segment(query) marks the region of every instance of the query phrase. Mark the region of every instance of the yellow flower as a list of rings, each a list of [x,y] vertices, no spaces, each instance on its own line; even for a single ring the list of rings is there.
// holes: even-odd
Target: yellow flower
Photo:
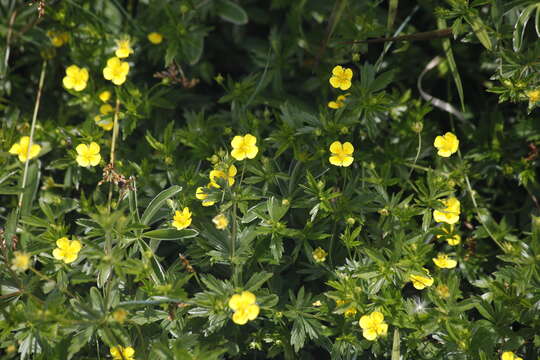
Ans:
[[[359,324],[363,331],[363,336],[368,340],[372,341],[376,340],[380,336],[386,336],[388,328],[388,324],[384,323],[384,318],[383,314],[377,311],[373,311],[370,315],[365,315],[360,318]]]
[[[423,289],[432,285],[434,281],[434,279],[430,276],[429,275],[429,270],[425,268],[422,269],[426,272],[427,276],[415,275],[410,274],[409,278],[415,288],[419,290],[423,290]]]
[[[432,259],[436,266],[440,268],[444,268],[449,269],[455,268],[457,264],[457,261],[449,258],[446,254],[439,253],[437,257]]]
[[[348,94],[344,95],[341,95],[337,97],[336,101],[331,101],[328,103],[328,107],[332,109],[338,109],[344,106],[344,101],[345,101]]]
[[[233,185],[235,181],[234,177],[237,173],[237,168],[233,165],[231,165],[228,170],[227,174],[220,170],[212,170],[209,175],[210,180],[211,182],[211,186],[218,188],[220,188],[216,181],[216,178],[221,178],[226,180],[229,186]]]
[[[257,138],[249,133],[244,136],[235,136],[231,142],[232,149],[231,156],[237,160],[242,160],[246,158],[253,159],[257,155],[258,151],[258,147],[256,146]]]
[[[509,351],[504,351],[501,356],[501,360],[524,360],[520,357],[516,356],[513,352]]]
[[[335,66],[332,71],[332,76],[329,80],[331,86],[335,88],[339,88],[342,90],[348,90],[351,86],[351,80],[353,76],[352,70],[348,68],[344,68],[340,66]]]
[[[229,222],[227,218],[224,214],[217,214],[219,215],[215,216],[212,220],[218,230],[223,230],[227,228]]]
[[[100,147],[96,142],[92,142],[88,145],[84,144],[79,144],[76,148],[77,155],[76,160],[79,165],[83,167],[95,166],[98,165],[101,159],[100,151]]]
[[[256,296],[252,293],[248,291],[244,291],[240,294],[234,294],[230,299],[228,304],[230,308],[234,311],[232,318],[233,322],[239,325],[243,325],[247,323],[248,320],[254,320],[258,316],[260,309],[256,302]]]
[[[443,222],[451,225],[456,223],[459,221],[460,209],[460,202],[455,197],[451,197],[446,199],[441,200],[441,201],[445,207],[443,210],[433,210],[433,217],[436,222]]]
[[[29,268],[30,264],[30,255],[26,253],[15,251],[13,254],[14,256],[12,260],[12,264],[11,269],[16,272],[23,272],[27,270]]]
[[[447,298],[450,297],[450,292],[449,287],[443,284],[439,284],[435,289],[438,295],[443,298]]]
[[[130,67],[127,62],[123,62],[117,57],[108,58],[107,65],[103,70],[103,75],[105,79],[110,80],[116,85],[122,85],[126,80]]]
[[[101,104],[99,111],[101,115],[95,115],[94,119],[95,123],[106,131],[108,131],[112,130],[114,123],[112,119],[110,118],[102,119],[101,116],[102,115],[107,115],[115,110],[113,108],[110,104],[103,104],[102,106]]]
[[[114,320],[119,323],[122,324],[124,323],[128,315],[128,311],[122,308],[118,308],[120,309],[115,310],[112,315]]]
[[[438,150],[438,155],[442,157],[449,157],[458,150],[459,141],[455,135],[450,132],[448,132],[442,136],[438,136],[435,138],[434,145]]]
[[[129,55],[133,53],[133,49],[131,47],[131,43],[129,39],[119,39],[121,40],[116,40],[117,47],[115,53],[115,55],[119,58],[125,58],[129,57]]]
[[[191,223],[192,222],[192,218],[191,217],[192,213],[190,212],[188,207],[184,207],[183,211],[182,212],[177,210],[173,218],[172,226],[179,230],[187,228]]]
[[[357,309],[354,307],[350,307],[344,312],[344,316],[347,317],[354,317],[357,313]]]
[[[208,196],[209,195],[204,192],[204,188],[202,187],[198,187],[196,190],[196,195],[195,195],[197,199],[202,200],[202,205],[206,207],[211,206],[215,204],[215,202],[210,200],[206,200]]]
[[[319,300],[318,300],[314,302],[313,301],[312,306],[317,307],[318,307],[322,306],[322,302]]]
[[[528,97],[530,102],[533,103],[540,102],[540,89],[536,89],[534,90],[530,90],[526,92],[526,96]]]
[[[54,47],[60,47],[67,43],[69,39],[69,35],[67,32],[63,32],[50,30],[46,33],[49,38],[51,42]]]
[[[63,84],[66,89],[72,89],[76,91],[81,91],[85,89],[89,78],[89,74],[87,68],[80,68],[76,65],[72,65],[66,68],[66,75],[63,79]]]
[[[349,142],[342,143],[338,141],[334,141],[330,146],[330,151],[333,155],[329,157],[329,161],[332,165],[339,166],[347,167],[351,165],[354,159],[352,155],[354,151],[353,145]]]
[[[163,41],[163,37],[160,33],[154,32],[152,32],[148,34],[147,37],[150,42],[155,45],[159,44]]]
[[[108,102],[111,97],[111,92],[107,90],[104,90],[98,95],[99,99],[103,102]]]
[[[323,249],[321,247],[317,247],[312,253],[313,258],[317,263],[322,262],[323,262],[326,260],[327,252]]]
[[[461,236],[458,234],[452,234],[454,230],[454,225],[450,225],[450,229],[449,229],[445,226],[442,227],[442,231],[447,235],[436,235],[437,239],[438,239],[444,236],[446,239],[447,243],[451,246],[455,246],[461,243]]]
[[[59,260],[63,260],[66,264],[72,262],[76,260],[78,256],[78,254],[82,247],[81,243],[77,240],[70,240],[66,237],[62,237],[56,241],[57,248],[53,250],[53,255],[55,259]]]
[[[9,153],[14,155],[18,155],[18,157],[21,162],[25,162],[27,159],[27,154],[29,160],[37,156],[41,150],[41,146],[37,144],[32,144],[28,153],[30,138],[27,136],[23,136],[18,143],[13,144],[9,151]]]
[[[134,360],[134,358],[135,350],[131,347],[124,347],[120,345],[109,348],[111,349],[110,350],[110,354],[113,356],[113,360]]]

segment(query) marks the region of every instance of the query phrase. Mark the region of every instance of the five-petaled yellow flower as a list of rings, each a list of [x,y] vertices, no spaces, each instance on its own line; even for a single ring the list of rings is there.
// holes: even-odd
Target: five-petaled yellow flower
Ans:
[[[524,360],[520,357],[516,356],[513,352],[509,351],[504,351],[501,356],[501,360]]]
[[[344,106],[344,101],[345,101],[348,94],[344,95],[339,95],[335,101],[331,101],[328,103],[328,107],[332,109],[338,109]]]
[[[232,140],[230,145],[234,148],[231,152],[231,156],[237,160],[252,159],[257,155],[258,151],[258,147],[256,146],[257,138],[249,133],[244,136],[235,136]]]
[[[89,77],[89,71],[85,68],[80,68],[76,65],[72,65],[66,68],[66,75],[63,79],[63,84],[66,89],[72,89],[76,91],[81,91],[86,88]]]
[[[232,318],[233,322],[239,325],[243,325],[247,323],[248,320],[254,320],[258,316],[260,309],[256,302],[256,296],[252,293],[248,291],[244,291],[240,294],[234,294],[230,299],[228,304],[230,308],[234,311]]]
[[[222,230],[226,229],[229,223],[228,219],[227,218],[224,214],[217,214],[212,220],[217,230]]]
[[[110,354],[113,356],[113,360],[134,360],[134,357],[135,351],[132,347],[128,346],[129,347],[124,347],[120,345],[109,348],[111,349],[110,350]]]
[[[179,230],[187,228],[190,225],[192,221],[191,215],[192,215],[188,207],[184,207],[183,211],[178,211],[180,210],[175,211],[175,214],[173,218],[172,226]]]
[[[30,259],[31,259],[29,254],[23,252],[15,251],[13,254],[14,256],[12,260],[12,264],[11,269],[16,272],[23,272],[27,270],[29,268],[30,264]]]
[[[386,336],[388,328],[388,325],[384,322],[384,318],[383,314],[377,311],[373,311],[370,315],[365,315],[360,318],[359,324],[363,331],[363,336],[368,340],[372,341],[376,340],[380,336]]]
[[[130,67],[128,63],[122,61],[117,57],[113,57],[108,59],[106,67],[103,70],[103,75],[105,79],[112,81],[115,85],[119,85],[123,84],[126,80]]]
[[[540,89],[536,89],[534,90],[530,90],[526,92],[526,95],[531,103],[533,103],[540,102]]]
[[[353,76],[352,70],[348,68],[344,68],[340,66],[335,66],[332,71],[332,76],[329,80],[331,86],[335,88],[339,88],[342,90],[348,90],[351,86],[351,80]]]
[[[410,281],[412,282],[414,287],[419,290],[423,290],[423,289],[432,285],[434,281],[434,280],[429,274],[429,270],[425,268],[422,269],[425,271],[427,276],[417,275],[413,275],[412,273],[409,277]]]
[[[25,162],[27,159],[31,159],[37,156],[41,150],[41,146],[37,144],[32,144],[28,152],[29,148],[30,138],[27,136],[23,136],[18,143],[13,144],[9,151],[9,153],[14,155],[18,155],[18,157],[21,162]]]
[[[77,155],[76,160],[79,165],[83,167],[95,166],[98,165],[101,159],[100,151],[100,147],[96,142],[92,142],[88,145],[84,144],[79,144],[76,148]]]
[[[156,32],[152,32],[147,35],[147,39],[153,44],[155,45],[160,44],[163,40],[163,36],[159,33]]]
[[[131,47],[131,43],[129,39],[119,39],[121,40],[116,40],[117,47],[115,53],[115,55],[119,58],[125,58],[129,57],[129,55],[133,53],[133,49]]]
[[[229,186],[233,185],[235,181],[234,176],[236,176],[237,172],[237,168],[233,165],[231,165],[228,170],[226,175],[224,171],[218,170],[214,170],[210,171],[209,177],[211,182],[210,185],[216,188],[220,188],[221,187],[217,184],[216,179],[219,178],[225,179]]]
[[[352,155],[354,151],[353,145],[349,142],[342,143],[338,141],[334,141],[330,146],[330,151],[333,155],[329,157],[329,162],[333,165],[347,167],[351,165],[354,159]]]
[[[77,240],[70,240],[66,237],[62,237],[56,241],[57,248],[53,250],[53,254],[54,258],[58,260],[63,260],[67,264],[72,262],[76,260],[78,256],[78,254],[82,247],[81,243]]]
[[[101,116],[106,116],[115,110],[113,108],[110,104],[104,104],[102,105],[101,105],[99,110],[101,115],[96,115],[94,118],[95,124],[107,131],[108,131],[112,130],[114,123],[112,119],[110,117],[102,120]]]
[[[436,222],[443,222],[451,225],[456,223],[459,221],[460,211],[460,203],[458,199],[454,197],[449,197],[451,198],[441,200],[445,208],[441,210],[433,210],[433,217]]]
[[[327,252],[323,249],[321,247],[317,247],[312,253],[313,258],[315,262],[320,263],[318,262],[323,262],[326,260]]]
[[[434,145],[438,150],[437,154],[442,157],[449,157],[457,151],[459,146],[459,141],[455,135],[450,132],[448,132],[443,135],[435,137]]]
[[[54,47],[60,47],[67,43],[69,39],[69,34],[66,32],[50,30],[46,33]]]
[[[449,258],[446,254],[439,253],[437,257],[432,259],[436,266],[440,268],[444,268],[449,269],[455,268],[457,264],[457,261]]]
[[[100,92],[98,96],[99,98],[102,102],[108,102],[110,100],[111,96],[111,92],[107,90],[103,90],[105,91]]]

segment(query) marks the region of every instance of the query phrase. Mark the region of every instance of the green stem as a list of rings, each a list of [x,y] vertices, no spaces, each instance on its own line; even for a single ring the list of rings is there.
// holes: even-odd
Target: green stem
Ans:
[[[110,160],[111,170],[114,169],[115,156],[116,140],[118,136],[119,129],[118,124],[118,118],[120,105],[120,101],[117,93],[117,97],[114,116],[113,131],[111,142]],[[113,183],[112,185],[112,181],[109,185],[108,202],[107,207],[109,214],[111,210],[112,195]]]
[[[421,150],[422,143],[421,140],[421,132],[418,132],[418,143],[417,152],[414,160],[409,173],[408,178],[410,178],[414,170],[418,160]]]
[[[19,200],[17,211],[16,224],[18,224],[18,222],[22,208],[24,194],[26,190],[26,184],[28,176],[28,172],[31,148],[32,148],[35,130],[36,125],[37,121],[37,117],[40,105],[41,96],[45,78],[47,61],[43,59],[42,66],[38,88],[32,120],[30,133],[29,142],[26,155],[26,159],[24,169],[22,181],[22,188],[23,190],[20,195]]]

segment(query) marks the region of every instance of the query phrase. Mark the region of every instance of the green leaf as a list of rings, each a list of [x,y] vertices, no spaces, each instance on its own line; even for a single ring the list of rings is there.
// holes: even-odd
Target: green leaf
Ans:
[[[265,282],[273,276],[273,275],[274,274],[263,271],[264,272],[255,273],[248,281],[245,285],[245,289],[249,291],[255,291],[259,289],[262,285]]]
[[[171,229],[157,229],[159,230],[154,230],[146,232],[142,234],[143,237],[152,239],[157,240],[177,240],[186,238],[190,238],[194,237],[198,235],[198,231],[191,229],[185,229],[181,230]]]
[[[535,9],[537,10],[535,23],[537,34],[538,32],[538,14],[540,11],[540,5],[536,4],[532,4],[524,9],[521,13],[515,25],[513,35],[513,48],[515,52],[520,51],[522,46],[525,30],[529,20]]]
[[[223,19],[237,25],[245,25],[248,21],[248,16],[244,9],[235,3],[229,0],[216,0],[215,8],[218,15]]]
[[[463,112],[465,111],[464,96],[463,88],[461,79],[454,57],[451,45],[450,39],[444,38],[442,41],[443,48],[445,52],[447,61],[453,77],[458,93],[460,99],[461,109]],[[438,29],[444,29],[448,27],[445,20],[440,17],[437,21]]]
[[[204,44],[204,38],[205,34],[201,32],[194,32],[187,36],[182,39],[182,52],[186,61],[192,65],[197,63],[201,57],[203,52]]]
[[[493,50],[493,46],[485,25],[481,19],[478,15],[469,15],[465,17],[465,19],[472,29],[474,33],[484,47],[489,51]]]
[[[163,205],[165,201],[172,197],[181,191],[183,188],[177,185],[175,185],[159,193],[150,203],[147,208],[144,212],[141,217],[141,223],[147,225],[151,224],[155,220],[154,216]]]
[[[5,187],[0,187],[0,195],[14,195],[18,194],[22,192],[22,188],[18,187],[8,186],[3,186]]]

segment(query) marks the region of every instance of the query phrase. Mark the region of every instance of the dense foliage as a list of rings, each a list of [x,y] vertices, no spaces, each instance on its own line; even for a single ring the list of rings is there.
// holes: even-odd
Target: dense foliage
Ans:
[[[533,0],[422,0],[418,1],[282,0],[0,0],[0,141],[0,354],[7,359],[471,359],[540,360],[540,207],[539,202],[540,89],[540,3]]]

